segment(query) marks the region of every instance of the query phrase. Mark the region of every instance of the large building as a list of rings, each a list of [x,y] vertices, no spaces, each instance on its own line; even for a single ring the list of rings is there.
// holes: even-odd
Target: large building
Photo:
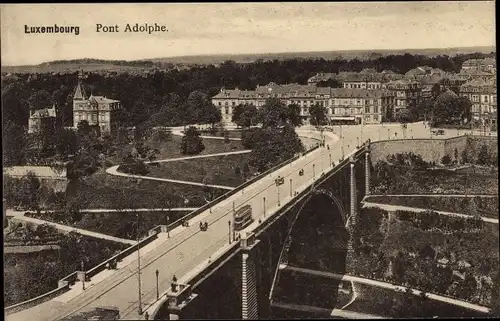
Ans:
[[[73,126],[76,128],[78,124],[81,120],[85,120],[92,126],[97,126],[99,129],[101,134],[109,134],[114,133],[118,126],[117,114],[121,108],[120,101],[107,98],[103,96],[97,96],[91,95],[87,97],[82,81],[83,75],[80,73],[73,100]]]
[[[47,130],[52,133],[55,129],[56,123],[56,110],[54,105],[52,108],[48,108],[36,110],[30,110],[30,116],[28,120],[28,133],[36,133],[40,132],[44,130]]]
[[[395,97],[395,102],[394,111],[395,113],[402,109],[413,107],[415,107],[421,102],[422,98],[422,91],[423,85],[419,82],[405,79],[398,80],[389,82],[386,86],[387,89],[394,93]]]
[[[322,81],[327,81],[334,78],[336,74],[334,73],[319,73],[315,75],[308,79],[308,84],[311,85],[315,86],[318,83]]]
[[[367,68],[358,73],[359,72],[339,72],[338,74],[332,73],[319,73],[308,80],[308,85],[317,85],[318,82],[333,79],[341,83],[343,88],[356,89],[381,89],[385,88],[385,84],[394,80],[402,79],[403,75],[394,72],[389,70],[385,70],[379,73],[376,70]]]
[[[222,88],[220,92],[212,98],[212,102],[221,112],[222,118],[222,122],[227,124],[232,122],[232,116],[234,108],[239,105],[253,105],[259,108],[264,105],[267,98],[278,98],[286,105],[295,104],[299,106],[302,118],[307,122],[310,116],[309,109],[313,105],[318,104],[326,108],[328,117],[332,122],[371,123],[379,123],[386,120],[388,113],[391,113],[394,106],[394,95],[387,90],[375,89],[374,90],[342,88],[318,87],[307,85],[290,84],[284,85],[278,85],[273,82],[265,86],[259,86],[253,91],[235,89],[229,90]]]
[[[496,59],[494,58],[486,58],[482,59],[470,59],[462,63],[462,71],[469,70],[474,70],[474,69],[491,72],[492,73],[496,73]]]
[[[472,105],[471,111],[473,119],[484,125],[489,126],[497,124],[497,111],[496,80],[485,81],[480,79],[476,79],[463,84],[460,88],[460,96],[466,97],[471,101]]]
[[[355,123],[376,124],[387,121],[390,116],[393,112],[395,99],[394,94],[387,90],[379,89],[371,89],[373,90],[362,89],[336,88],[331,90],[331,97],[327,108],[329,119],[334,123],[338,122],[341,123],[345,120],[354,122]]]

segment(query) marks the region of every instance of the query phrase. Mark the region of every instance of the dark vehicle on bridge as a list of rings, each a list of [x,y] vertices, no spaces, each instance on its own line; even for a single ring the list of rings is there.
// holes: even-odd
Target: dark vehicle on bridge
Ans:
[[[278,186],[284,184],[284,178],[280,176],[277,177],[275,181],[277,187]]]
[[[234,231],[238,231],[243,229],[249,225],[254,221],[252,217],[252,209],[250,205],[245,205],[236,211],[234,215]]]
[[[304,174],[304,169],[301,169],[299,172],[299,176],[303,176]]]
[[[442,129],[437,129],[439,130],[434,130],[431,132],[435,135],[444,135],[444,130]]]

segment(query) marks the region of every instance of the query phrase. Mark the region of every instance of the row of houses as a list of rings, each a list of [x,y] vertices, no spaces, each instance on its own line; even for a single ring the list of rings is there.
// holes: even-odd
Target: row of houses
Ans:
[[[425,66],[415,68],[402,75],[389,71],[377,72],[373,69],[365,69],[360,72],[320,73],[310,78],[307,85],[292,84],[278,85],[272,82],[265,86],[257,86],[256,90],[223,89],[211,99],[213,104],[220,109],[223,123],[231,123],[234,108],[241,104],[253,105],[258,108],[262,106],[267,98],[279,98],[286,104],[298,104],[301,108],[301,116],[308,122],[309,108],[314,105],[318,104],[327,108],[327,116],[331,122],[361,123],[374,124],[386,121],[394,114],[403,109],[418,106],[423,100],[430,99],[436,86],[442,91],[449,89],[472,101],[472,116],[486,125],[496,125],[496,76],[491,61],[472,61],[464,64],[464,70],[459,74],[451,74],[439,69]],[[334,79],[342,84],[342,88],[318,87],[318,82]],[[481,65],[480,69],[468,67]]]
[[[300,115],[306,122],[309,118],[309,108],[316,104],[326,108],[328,118],[333,122],[358,123],[376,124],[385,121],[395,103],[396,97],[390,90],[382,89],[367,90],[360,89],[320,87],[293,84],[281,85],[271,83],[265,86],[258,86],[255,91],[234,89],[230,90],[222,88],[220,92],[212,98],[212,102],[221,112],[223,123],[227,124],[232,122],[232,115],[237,105],[253,105],[258,108],[264,105],[265,101],[270,98],[278,98],[287,105],[294,104],[300,106]]]

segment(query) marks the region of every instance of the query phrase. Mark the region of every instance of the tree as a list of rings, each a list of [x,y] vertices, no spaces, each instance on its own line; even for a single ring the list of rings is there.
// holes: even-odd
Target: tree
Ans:
[[[450,91],[448,91],[440,95],[434,102],[433,111],[434,123],[438,124],[449,123],[453,123],[464,119],[465,116],[470,115],[470,111],[471,105],[467,98],[459,97]]]
[[[258,120],[262,125],[263,128],[272,127],[282,127],[287,123],[289,114],[288,109],[280,99],[276,98],[268,98],[265,103],[259,110],[258,116]]]
[[[489,164],[490,158],[488,148],[486,145],[482,145],[480,148],[477,158],[476,164],[482,165],[486,165]]]
[[[465,148],[463,151],[462,149],[461,156],[461,163],[464,164],[468,164],[470,160],[469,160],[467,151]]]
[[[401,123],[402,124],[406,124],[415,121],[418,116],[413,115],[412,112],[408,109],[402,109],[398,111],[395,116],[396,121]]]
[[[309,111],[311,119],[310,121],[312,125],[325,125],[327,121],[326,111],[325,107],[318,104],[315,104],[309,108]]]
[[[465,275],[465,279],[462,285],[462,288],[460,292],[460,295],[467,300],[471,299],[474,295],[476,293],[477,287],[477,282],[473,274],[472,273],[468,273]]]
[[[24,157],[24,150],[26,146],[27,142],[26,140],[25,131],[23,127],[11,121],[7,121],[4,125],[3,136],[4,165],[21,165],[23,161]]]
[[[494,277],[490,303],[491,307],[491,311],[495,316],[500,317],[500,271],[498,271],[495,277]]]
[[[255,167],[258,171],[262,172],[294,156],[298,152],[302,152],[304,148],[300,139],[291,125],[286,125],[281,128],[272,127],[262,128],[257,128],[252,136],[253,141],[252,142],[253,148],[250,154],[250,165]]]
[[[38,90],[34,92],[33,93],[28,99],[28,104],[30,108],[30,110],[37,110],[41,109],[50,108],[52,107],[54,102],[53,101],[51,95],[46,90],[42,89],[43,90]]]
[[[78,180],[83,177],[91,175],[97,171],[100,166],[100,164],[97,158],[97,155],[93,155],[87,150],[80,150],[74,157],[72,161],[68,163],[67,168],[67,178],[70,180]]]
[[[21,183],[19,191],[20,193],[20,200],[23,207],[33,210],[39,208],[40,194],[40,189],[41,185],[40,181],[33,172],[29,172],[21,179],[20,183]]]
[[[459,155],[458,150],[456,147],[454,150],[454,161],[457,165],[458,164],[460,160],[459,159]]]
[[[63,128],[58,130],[55,136],[56,141],[55,144],[56,151],[63,156],[73,155],[77,152],[78,144],[78,140],[76,135],[74,131],[70,129],[65,129]]]
[[[289,123],[295,127],[298,127],[302,125],[303,123],[302,117],[300,115],[300,106],[299,106],[296,104],[290,104],[288,107],[289,113],[288,117],[289,121]]]
[[[467,123],[471,121],[471,114],[472,104],[468,97],[459,97],[454,100],[455,107],[463,123]]]
[[[181,146],[181,150],[182,154],[187,155],[193,155],[201,153],[205,148],[201,136],[200,138],[200,133],[196,127],[192,126],[187,129],[185,134],[182,138]]]
[[[325,81],[321,81],[316,84],[317,87],[323,87],[338,88],[342,88],[343,84],[339,81],[335,79],[331,78]]]
[[[238,125],[236,126],[247,128],[257,123],[258,121],[257,117],[258,113],[257,109],[254,105],[250,104],[241,104],[237,105],[233,111],[232,121]]]
[[[226,129],[224,132],[224,143],[227,144],[231,143],[231,141],[229,135],[229,133]]]
[[[447,165],[451,164],[452,161],[450,156],[446,155],[444,155],[441,160],[441,163],[446,166],[449,166]]]

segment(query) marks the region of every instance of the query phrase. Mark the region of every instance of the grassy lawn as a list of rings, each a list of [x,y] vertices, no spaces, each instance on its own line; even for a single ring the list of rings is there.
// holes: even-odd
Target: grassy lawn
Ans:
[[[94,267],[126,247],[124,245],[109,241],[71,234],[69,235],[61,235],[60,250],[47,252],[47,251],[18,255],[20,254],[10,254],[4,256],[4,304],[7,306],[30,299],[57,288],[58,280],[80,269],[80,263],[83,257],[88,257],[85,265],[87,269]]]
[[[214,133],[210,130],[200,130],[202,136],[225,137],[224,136],[224,132],[222,131],[217,131]],[[238,129],[236,130],[228,130],[228,134],[229,138],[241,138],[242,129]]]
[[[123,177],[114,176],[107,174],[104,170],[100,170],[99,172],[85,179],[85,181],[70,188],[74,194],[81,200],[82,208],[157,208],[180,207],[198,207],[206,203],[205,197],[205,193],[202,187],[145,180],[133,180]],[[215,190],[216,195],[220,195],[226,192],[222,190]],[[185,204],[186,198],[190,203]]]
[[[164,163],[159,163],[159,167],[149,166],[150,172],[148,176],[190,181],[210,184],[230,186],[235,187],[245,182],[242,174],[235,174],[235,168],[239,167],[241,171],[248,160],[248,154],[239,154],[235,155],[228,155],[217,157],[212,157]],[[250,171],[246,176],[248,177],[253,174],[252,169],[249,167]]]
[[[160,141],[147,140],[146,145],[152,148],[156,148],[160,150],[160,153],[157,157],[157,159],[165,159],[182,157],[187,156],[182,154],[179,146],[180,146],[182,140],[181,136],[172,135],[171,140],[158,142]],[[240,141],[231,141],[227,145],[224,140],[216,139],[208,139],[204,138],[203,143],[206,149],[198,155],[206,155],[210,154],[227,152],[243,150],[245,149]]]
[[[498,197],[493,198],[483,197],[470,198],[458,197],[436,197],[414,196],[409,197],[373,196],[366,199],[370,202],[413,207],[429,209],[439,211],[443,211],[459,213],[472,215],[471,212],[471,204],[475,203],[478,214],[485,217],[498,218],[499,202]]]

